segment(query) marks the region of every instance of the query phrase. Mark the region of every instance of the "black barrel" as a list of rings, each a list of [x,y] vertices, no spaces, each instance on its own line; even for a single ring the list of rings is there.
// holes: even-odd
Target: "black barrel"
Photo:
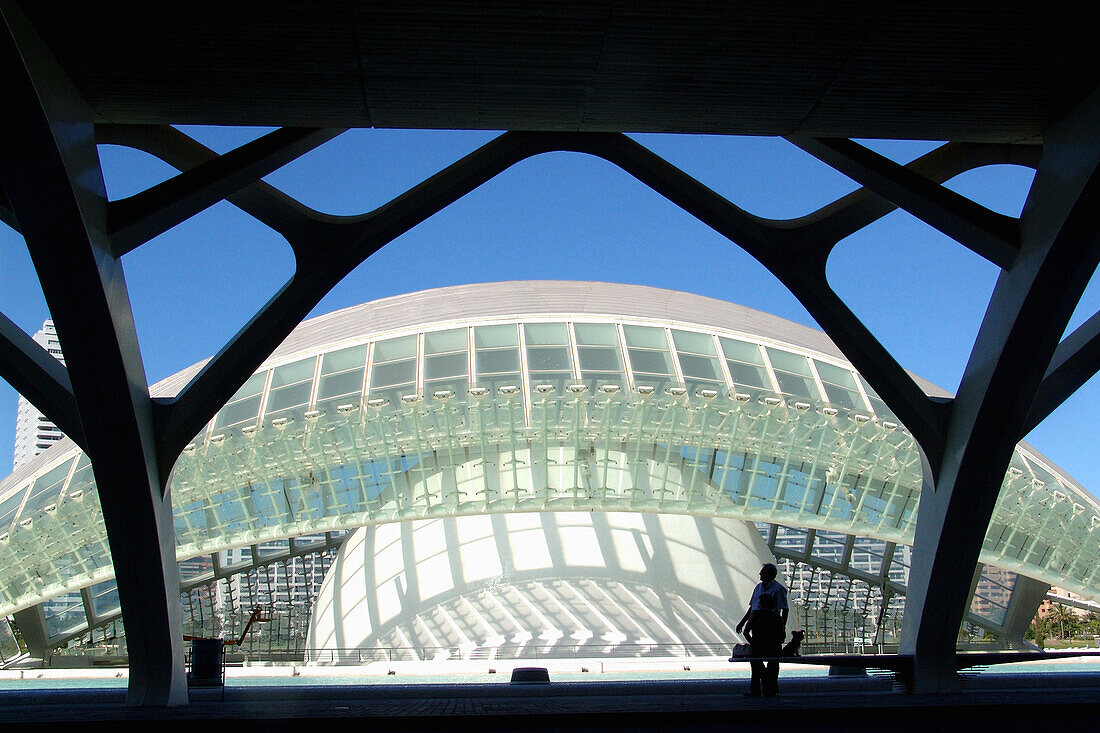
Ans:
[[[510,681],[513,684],[549,684],[550,680],[547,668],[531,667],[518,667],[513,669]]]
[[[222,684],[222,673],[223,639],[192,639],[191,665],[188,680],[191,685],[217,685]]]

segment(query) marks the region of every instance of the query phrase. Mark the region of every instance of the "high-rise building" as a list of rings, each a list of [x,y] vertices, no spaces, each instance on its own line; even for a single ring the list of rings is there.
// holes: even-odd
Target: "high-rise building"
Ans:
[[[20,395],[18,403],[13,458],[13,471],[50,447],[64,436],[60,429],[24,397]],[[64,365],[65,361],[53,322],[47,319],[40,330],[34,334],[33,339]]]

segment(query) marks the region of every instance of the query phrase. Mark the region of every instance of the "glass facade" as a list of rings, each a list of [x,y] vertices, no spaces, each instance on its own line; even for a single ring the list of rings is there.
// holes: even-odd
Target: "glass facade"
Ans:
[[[293,551],[292,538],[344,531],[367,524],[447,514],[558,510],[672,511],[744,518],[766,527],[776,552],[790,561],[812,604],[835,595],[836,573],[859,580],[843,592],[866,608],[895,608],[904,594],[922,478],[919,454],[911,437],[861,377],[843,362],[806,349],[763,343],[741,334],[633,321],[559,318],[448,324],[308,353],[265,367],[246,382],[185,450],[172,476],[178,555],[186,583],[208,582],[214,567],[201,559],[239,548],[258,548],[243,561],[242,572]],[[90,463],[71,448],[32,476],[0,493],[0,614],[42,603],[50,633],[60,637],[117,614],[117,596]],[[1100,523],[1100,507],[1022,445],[1014,456],[983,547],[984,572],[971,608],[974,617],[1001,624],[1017,572],[1090,596],[1100,597],[1099,559],[1092,532]],[[893,595],[868,590],[877,577],[893,584]],[[193,608],[210,609],[213,599],[195,597]]]

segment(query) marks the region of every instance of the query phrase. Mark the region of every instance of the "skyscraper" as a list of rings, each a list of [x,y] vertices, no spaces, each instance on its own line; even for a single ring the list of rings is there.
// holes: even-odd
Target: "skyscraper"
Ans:
[[[63,434],[58,427],[46,417],[29,401],[21,395],[18,402],[13,458],[13,470],[37,456],[62,438]],[[32,338],[63,364],[65,363],[58,338],[52,320],[46,320],[40,330]]]

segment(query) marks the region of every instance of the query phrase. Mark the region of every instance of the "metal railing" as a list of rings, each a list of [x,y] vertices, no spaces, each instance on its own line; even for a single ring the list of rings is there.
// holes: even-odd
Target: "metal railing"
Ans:
[[[725,643],[608,644],[604,643],[539,645],[508,644],[492,646],[332,648],[300,650],[304,655],[298,660],[307,663],[341,665],[360,665],[375,662],[434,661],[475,661],[479,660],[526,661],[561,659],[665,659],[730,657],[735,642]],[[897,652],[897,644],[841,644],[811,643],[802,645],[802,654],[877,654]]]

